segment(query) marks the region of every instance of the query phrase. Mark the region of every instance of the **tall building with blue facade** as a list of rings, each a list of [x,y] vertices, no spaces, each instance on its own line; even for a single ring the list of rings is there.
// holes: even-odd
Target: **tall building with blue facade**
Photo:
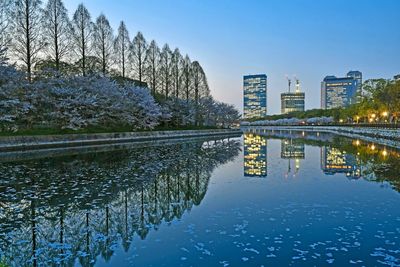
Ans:
[[[326,109],[346,107],[357,102],[357,93],[358,83],[356,78],[350,77],[345,77],[339,78],[335,76],[326,76],[321,84],[321,108]]]
[[[267,115],[267,75],[263,74],[259,74],[257,75],[250,75],[244,76],[243,80],[244,110],[244,119],[258,118],[263,117]]]
[[[347,73],[347,77],[350,77],[356,80],[357,84],[357,95],[356,99],[358,103],[359,102],[362,100],[363,93],[362,88],[362,81],[363,83],[362,76],[362,72],[358,71],[350,71]]]

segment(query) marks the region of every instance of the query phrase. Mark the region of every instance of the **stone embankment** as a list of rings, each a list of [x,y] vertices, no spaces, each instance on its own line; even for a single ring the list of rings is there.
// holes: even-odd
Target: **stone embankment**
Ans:
[[[400,148],[400,129],[383,128],[369,127],[359,127],[337,126],[246,126],[241,129],[258,129],[256,130],[265,129],[272,130],[305,131],[323,132],[332,133],[352,138],[360,139],[365,141],[378,143],[396,148]]]
[[[205,137],[215,136],[240,135],[242,130],[220,129],[214,129],[212,130],[191,130],[169,131],[130,132],[114,133],[84,134],[47,135],[29,136],[10,136],[0,137],[0,152],[39,149],[51,148],[70,147],[111,144],[119,143],[138,142],[157,140]]]

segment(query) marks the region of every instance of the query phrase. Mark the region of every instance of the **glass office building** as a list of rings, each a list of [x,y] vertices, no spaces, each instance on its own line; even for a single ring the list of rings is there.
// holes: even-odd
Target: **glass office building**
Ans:
[[[281,96],[281,113],[284,114],[292,112],[303,111],[304,111],[305,107],[305,93],[303,92],[296,92],[292,93],[286,92],[288,93],[282,93]]]
[[[352,77],[348,77],[338,78],[335,76],[326,76],[321,84],[321,108],[326,109],[344,107],[346,107],[356,102],[357,88],[358,84],[357,80]]]
[[[349,77],[355,79],[357,83],[356,100],[358,102],[360,102],[362,98],[363,93],[362,88],[362,72],[358,71],[350,71],[347,73],[347,77]]]
[[[263,74],[257,75],[250,75],[244,76],[243,80],[244,104],[244,119],[259,118],[263,117],[267,115],[267,75]]]
[[[289,81],[289,91],[281,94],[281,112],[282,114],[286,114],[291,112],[304,111],[305,109],[305,94],[304,92],[300,92],[300,85],[299,80],[296,80],[296,88],[295,92],[291,92],[290,89],[290,79]]]

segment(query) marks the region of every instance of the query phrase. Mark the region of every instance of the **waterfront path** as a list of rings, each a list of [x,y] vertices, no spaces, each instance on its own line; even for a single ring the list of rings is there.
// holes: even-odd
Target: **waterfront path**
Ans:
[[[243,133],[238,129],[212,129],[208,130],[183,130],[136,132],[107,133],[89,134],[74,134],[52,135],[22,136],[10,136],[0,137],[0,152],[10,151],[27,150],[52,148],[67,147],[74,147],[96,145],[113,144],[117,143],[140,142],[157,140],[202,137],[213,136],[236,135]]]
[[[389,128],[367,127],[334,126],[245,126],[241,128],[244,131],[254,131],[256,132],[265,130],[263,129],[274,130],[302,131],[306,132],[309,131],[331,133],[336,134],[347,137],[364,140],[370,142],[378,143],[396,148],[400,148],[400,128]]]

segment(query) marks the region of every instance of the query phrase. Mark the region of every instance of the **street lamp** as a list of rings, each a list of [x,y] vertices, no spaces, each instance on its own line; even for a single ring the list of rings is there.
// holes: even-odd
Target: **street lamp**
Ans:
[[[356,122],[358,125],[360,117],[357,115],[356,118]]]
[[[389,114],[387,111],[383,111],[385,112],[382,112],[382,116],[385,120],[385,122],[387,122],[387,118]]]

